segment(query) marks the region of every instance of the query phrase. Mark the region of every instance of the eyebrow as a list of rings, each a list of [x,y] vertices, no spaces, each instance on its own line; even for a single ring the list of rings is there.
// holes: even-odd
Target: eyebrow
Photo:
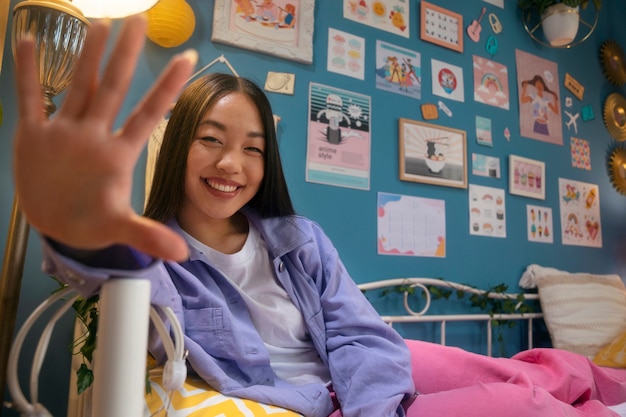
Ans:
[[[226,131],[227,129],[225,125],[224,124],[214,120],[210,119],[205,119],[207,120],[202,120],[199,125],[200,126],[212,126],[222,131]],[[247,136],[252,138],[259,137],[264,139],[265,137],[264,133],[263,132],[253,131],[248,131]]]

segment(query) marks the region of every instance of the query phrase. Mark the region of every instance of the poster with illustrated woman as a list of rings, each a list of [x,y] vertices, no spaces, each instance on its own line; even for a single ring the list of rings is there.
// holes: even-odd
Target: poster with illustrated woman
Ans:
[[[562,145],[563,143],[558,71],[557,64],[539,57],[520,50],[516,50],[517,79],[520,115],[520,136]]]

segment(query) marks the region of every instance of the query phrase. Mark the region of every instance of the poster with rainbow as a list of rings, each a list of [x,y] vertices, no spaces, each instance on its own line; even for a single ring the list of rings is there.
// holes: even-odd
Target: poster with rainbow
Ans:
[[[504,65],[482,57],[474,55],[473,58],[474,80],[474,99],[475,101],[507,110],[509,109],[509,103],[508,68]]]

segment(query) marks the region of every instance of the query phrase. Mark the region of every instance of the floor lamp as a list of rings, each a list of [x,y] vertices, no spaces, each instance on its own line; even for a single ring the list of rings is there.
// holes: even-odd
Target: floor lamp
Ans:
[[[13,10],[12,33],[12,46],[27,33],[35,40],[37,63],[40,71],[39,76],[43,92],[46,116],[50,116],[56,109],[53,99],[67,87],[71,80],[74,63],[81,52],[89,22],[86,17],[103,17],[114,18],[127,16],[147,10],[155,4],[157,0],[110,0],[104,1],[80,0],[80,7],[65,0],[27,0],[17,4]],[[19,195],[14,195],[13,205],[0,280],[0,319],[2,323],[0,327],[0,405],[6,388],[6,373],[8,356],[14,331],[29,231],[29,227],[19,208]]]

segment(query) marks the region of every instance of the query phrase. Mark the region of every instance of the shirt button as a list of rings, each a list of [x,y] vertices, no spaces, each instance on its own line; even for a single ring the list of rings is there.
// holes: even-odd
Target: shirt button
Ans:
[[[280,261],[282,262],[279,265],[279,272],[283,272],[285,269],[285,267],[284,262]]]

